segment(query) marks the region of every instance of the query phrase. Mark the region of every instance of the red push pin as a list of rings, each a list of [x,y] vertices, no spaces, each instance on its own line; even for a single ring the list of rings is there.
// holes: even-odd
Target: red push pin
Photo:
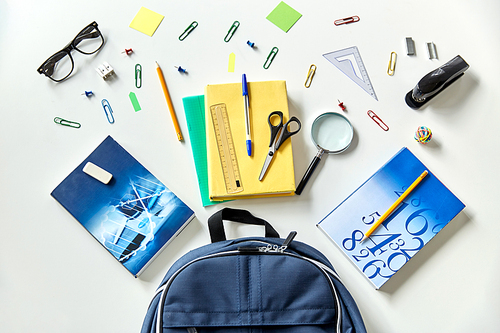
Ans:
[[[134,52],[133,51],[132,49],[126,49],[120,53],[127,53],[125,54],[129,55]]]
[[[338,100],[339,104],[337,105],[343,110],[341,111],[346,111],[346,107],[342,104],[344,103],[339,101],[341,100]]]

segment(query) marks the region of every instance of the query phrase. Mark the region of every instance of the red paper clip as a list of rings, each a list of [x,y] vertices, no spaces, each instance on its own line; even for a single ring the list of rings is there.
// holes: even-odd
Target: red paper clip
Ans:
[[[357,22],[361,19],[357,16],[353,16],[351,17],[335,20],[334,23],[337,26],[344,24],[347,24]]]
[[[368,110],[367,112],[368,116],[374,120],[384,131],[388,131],[389,129],[389,127],[375,114],[372,110]]]

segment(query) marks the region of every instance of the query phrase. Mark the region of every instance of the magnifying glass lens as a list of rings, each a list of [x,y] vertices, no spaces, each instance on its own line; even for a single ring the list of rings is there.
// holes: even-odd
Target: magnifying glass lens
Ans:
[[[342,151],[348,147],[352,141],[353,131],[351,126],[347,120],[341,116],[334,113],[327,113],[317,118],[312,127],[312,137],[314,141],[318,146],[327,151],[333,153]]]

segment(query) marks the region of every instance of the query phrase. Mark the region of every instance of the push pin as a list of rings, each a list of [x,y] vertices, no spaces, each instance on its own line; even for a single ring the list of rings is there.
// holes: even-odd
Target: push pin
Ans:
[[[114,69],[106,62],[104,62],[103,65],[100,66],[96,68],[96,70],[103,79],[106,80],[106,79],[114,74]]]
[[[254,48],[255,44],[255,43],[248,41],[247,40],[247,44],[252,48]]]
[[[185,69],[180,66],[173,66],[180,72],[188,74],[186,73],[188,73],[186,69]]]
[[[91,91],[83,91],[85,92],[80,95],[85,95],[85,96],[90,98],[93,94],[93,92]]]
[[[346,107],[342,104],[344,103],[339,101],[341,100],[338,100],[339,104],[337,105],[343,110],[341,111],[346,111]]]
[[[126,49],[120,53],[126,53],[126,55],[129,55],[133,53],[133,50],[131,49]]]

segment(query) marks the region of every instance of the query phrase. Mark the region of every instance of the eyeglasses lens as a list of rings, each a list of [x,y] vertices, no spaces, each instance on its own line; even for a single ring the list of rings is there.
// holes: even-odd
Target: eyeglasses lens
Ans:
[[[93,26],[89,26],[81,31],[75,39],[73,44],[76,49],[81,52],[87,54],[91,54],[95,52],[101,48],[104,42],[104,40],[100,32]]]
[[[65,78],[72,72],[73,66],[73,62],[69,54],[69,53],[62,51],[57,53],[47,60],[43,67],[44,71],[45,71],[46,75],[57,81]]]

